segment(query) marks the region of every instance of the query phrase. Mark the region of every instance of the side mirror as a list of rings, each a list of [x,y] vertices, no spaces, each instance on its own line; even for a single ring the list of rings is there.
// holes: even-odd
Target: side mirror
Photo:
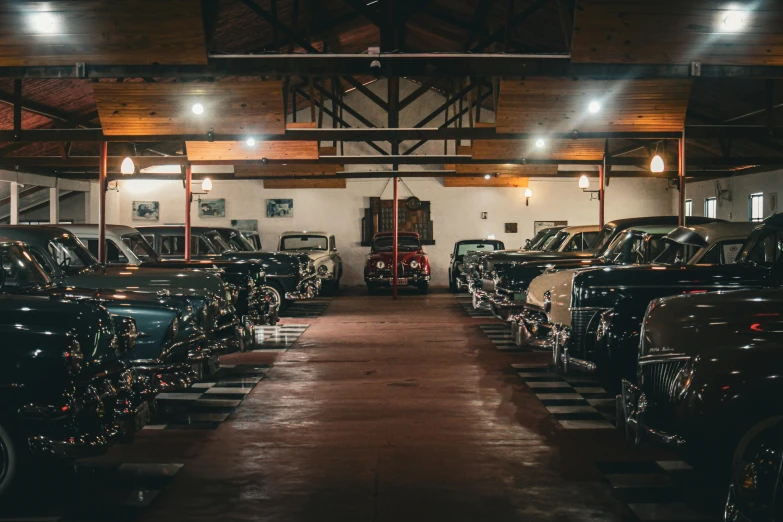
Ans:
[[[528,248],[530,246],[531,242],[530,238],[529,240],[528,238],[525,243],[524,248]]]
[[[450,257],[452,259],[455,257],[453,252],[452,254],[451,252]]]

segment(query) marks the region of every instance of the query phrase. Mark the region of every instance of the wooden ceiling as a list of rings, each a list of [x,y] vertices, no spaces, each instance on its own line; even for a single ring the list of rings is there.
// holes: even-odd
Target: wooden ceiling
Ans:
[[[691,80],[630,80],[620,81],[539,77],[519,80],[503,80],[500,87],[499,106],[497,117],[497,130],[501,133],[528,132],[554,132],[657,131],[682,131],[691,91]],[[593,100],[601,104],[598,112],[594,114],[587,109]]]
[[[106,135],[131,135],[205,134],[209,131],[228,134],[285,134],[282,87],[282,81],[256,81],[201,83],[94,83],[93,89],[103,130]],[[199,102],[203,107],[203,113],[199,115],[193,113],[192,106]]]
[[[131,65],[159,64],[206,64],[207,56],[201,9],[199,0],[126,0],[118,1],[80,0],[76,1],[34,1],[24,2],[8,1],[0,2],[0,66],[57,65],[73,65],[79,62]]]
[[[663,64],[685,64],[697,61],[706,64],[745,65],[783,65],[783,3],[779,0],[730,1],[716,0],[659,0],[654,2],[619,0],[577,0],[572,55],[573,62]],[[743,29],[731,32],[723,22],[729,13],[742,11]]]

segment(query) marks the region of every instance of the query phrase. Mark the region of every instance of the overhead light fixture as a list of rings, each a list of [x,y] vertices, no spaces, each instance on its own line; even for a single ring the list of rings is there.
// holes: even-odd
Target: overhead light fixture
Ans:
[[[208,193],[212,190],[213,186],[211,181],[208,177],[203,179],[202,184],[202,190]]]
[[[725,16],[722,21],[724,27],[727,31],[731,31],[733,32],[741,30],[744,25],[745,21],[743,12],[737,11],[730,11]]]
[[[664,171],[665,165],[663,160],[659,154],[655,154],[651,161],[650,167],[650,171],[654,173],[660,173]]]
[[[29,19],[32,30],[37,33],[46,34],[51,34],[57,32],[58,28],[57,18],[49,12],[39,12],[37,13],[31,14]]]
[[[545,140],[541,138],[540,138],[536,140],[535,145],[535,146],[539,148],[543,148],[545,145]]]
[[[199,103],[194,103],[192,107],[192,112],[197,115],[199,115],[203,114],[204,110],[203,104]]]
[[[529,200],[531,196],[532,198],[532,192],[530,188],[526,188],[525,193],[526,202],[526,206],[529,206]]]
[[[252,137],[250,137],[246,139],[246,142],[247,146],[251,147],[255,146],[256,142],[256,140]]]
[[[595,100],[591,101],[588,107],[589,112],[594,114],[599,112],[601,108],[601,106],[599,102]]]
[[[131,175],[135,173],[136,168],[134,163],[131,157],[125,157],[121,164],[120,169],[121,174],[126,175]]]
[[[582,175],[579,180],[578,184],[580,189],[584,190],[588,188],[589,186],[589,180],[587,176],[586,175]]]
[[[491,179],[491,175],[489,174],[485,174],[484,177],[485,180],[487,180]]]

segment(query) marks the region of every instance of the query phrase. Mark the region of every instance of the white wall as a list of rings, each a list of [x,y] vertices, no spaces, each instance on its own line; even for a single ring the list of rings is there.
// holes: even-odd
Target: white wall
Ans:
[[[512,248],[519,246],[532,236],[534,220],[566,220],[572,225],[596,224],[598,217],[598,203],[578,188],[577,179],[531,180],[530,187],[533,193],[529,206],[525,206],[524,188],[444,188],[440,178],[427,179],[405,179],[406,184],[418,198],[431,201],[436,245],[426,247],[433,267],[433,285],[447,284],[447,268],[453,245],[457,240],[493,234]],[[391,182],[382,195],[386,179],[347,181],[347,189],[308,189],[282,190],[264,189],[261,180],[216,181],[209,198],[226,198],[226,218],[199,218],[195,201],[193,205],[193,225],[230,225],[230,219],[257,219],[265,250],[274,249],[280,233],[287,230],[324,230],[336,235],[339,249],[344,261],[344,284],[363,284],[363,263],[369,248],[360,246],[362,217],[371,197],[392,198]],[[119,193],[109,192],[107,200],[107,222],[133,226],[140,224],[131,220],[132,201],[160,201],[160,223],[184,223],[184,191],[181,181],[144,181],[120,182]],[[606,219],[651,215],[671,214],[674,210],[676,191],[666,191],[665,180],[614,178],[606,190]],[[293,218],[265,218],[265,202],[266,198],[294,198],[294,214]],[[518,222],[519,234],[504,234],[505,222]],[[404,184],[400,184],[400,198],[407,198],[410,194]],[[488,212],[488,220],[480,219],[480,212]]]
[[[777,208],[770,208],[770,194],[783,195],[783,173],[779,170],[765,173],[744,175],[718,180],[688,183],[686,187],[686,199],[693,200],[693,216],[703,216],[705,198],[716,196],[716,183],[720,183],[722,189],[729,189],[731,194],[731,202],[722,198],[718,200],[717,217],[732,221],[749,221],[748,206],[748,199],[750,194],[762,192],[764,196],[765,212],[763,217],[767,217],[773,213],[781,211],[781,204],[778,200]]]

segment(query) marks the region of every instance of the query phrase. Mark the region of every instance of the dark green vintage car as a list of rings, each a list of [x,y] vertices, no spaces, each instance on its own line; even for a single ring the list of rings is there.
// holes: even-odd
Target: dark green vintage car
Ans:
[[[102,453],[117,440],[131,436],[149,420],[149,405],[142,397],[126,358],[127,351],[133,348],[131,338],[121,338],[118,325],[128,331],[128,319],[114,317],[105,307],[84,300],[10,295],[0,295],[0,353],[3,363],[0,367],[0,497],[10,495],[19,478],[36,461],[87,457]],[[4,286],[5,270],[0,269],[0,287]],[[45,280],[45,274],[39,270],[37,276]]]
[[[223,280],[216,275],[193,270],[156,269],[152,268],[141,270],[137,267],[108,267],[101,265],[77,237],[65,229],[49,226],[0,226],[0,236],[23,242],[28,246],[31,254],[55,283],[61,286],[96,289],[113,289],[128,292],[147,292],[162,296],[178,296],[186,298],[193,311],[200,315],[200,324],[207,337],[207,346],[214,355],[230,351],[243,350],[250,341],[250,334],[240,323],[229,288]],[[213,369],[217,362],[216,357],[212,359]]]

